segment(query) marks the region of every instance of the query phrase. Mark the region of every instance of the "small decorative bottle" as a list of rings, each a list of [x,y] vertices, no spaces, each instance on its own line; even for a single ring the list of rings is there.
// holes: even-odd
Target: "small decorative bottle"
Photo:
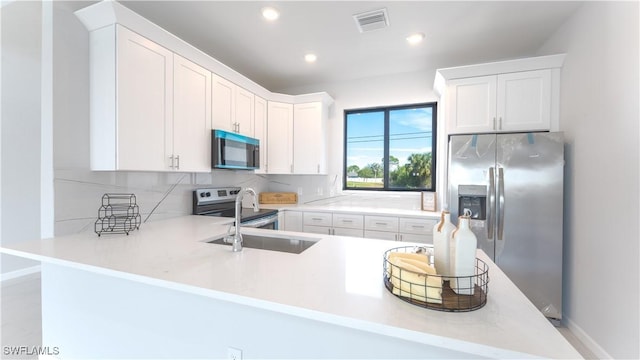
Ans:
[[[460,216],[458,222],[458,227],[452,232],[451,237],[450,249],[451,259],[451,277],[450,286],[455,293],[465,295],[474,295],[474,282],[476,255],[477,239],[470,227],[470,216]]]
[[[433,231],[434,259],[436,271],[438,275],[443,276],[443,280],[449,280],[446,277],[450,275],[450,245],[451,233],[457,228],[450,222],[450,213],[447,211],[442,211],[440,222],[435,225]]]

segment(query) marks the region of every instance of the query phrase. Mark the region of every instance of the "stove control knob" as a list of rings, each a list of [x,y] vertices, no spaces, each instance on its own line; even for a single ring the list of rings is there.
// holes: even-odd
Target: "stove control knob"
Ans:
[[[211,193],[210,192],[206,192],[206,197],[210,197],[211,195]]]

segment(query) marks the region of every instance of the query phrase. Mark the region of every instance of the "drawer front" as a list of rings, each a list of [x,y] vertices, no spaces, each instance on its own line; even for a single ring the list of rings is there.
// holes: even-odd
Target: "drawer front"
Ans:
[[[364,232],[362,228],[361,229],[345,228],[334,228],[332,234],[333,235],[341,236],[358,237],[362,238]]]
[[[416,234],[432,234],[433,228],[436,224],[438,220],[432,219],[403,218],[399,218],[399,233]]]
[[[394,232],[398,232],[398,217],[373,216],[365,216],[365,230],[380,231]]]
[[[427,244],[433,244],[433,239],[431,234],[409,234],[403,233],[399,235],[399,240],[405,242],[413,242]]]
[[[373,239],[390,240],[394,241],[398,240],[398,234],[395,232],[374,231],[372,230],[365,230],[364,233],[364,237],[366,238]]]
[[[314,212],[304,212],[303,219],[304,225],[308,225],[323,226],[332,227],[332,213]]]
[[[358,229],[362,230],[364,227],[364,216],[360,215],[344,214],[333,214],[333,228],[341,228]]]
[[[303,227],[303,231],[306,233],[311,233],[327,235],[332,235],[331,230],[333,230],[329,227],[320,226],[308,225],[305,224]]]

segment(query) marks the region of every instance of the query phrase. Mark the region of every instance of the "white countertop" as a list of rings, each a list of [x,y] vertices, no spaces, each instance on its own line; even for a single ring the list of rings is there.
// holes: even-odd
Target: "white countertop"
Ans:
[[[440,219],[440,213],[438,212],[416,210],[404,209],[392,209],[384,207],[382,203],[380,207],[366,206],[338,205],[334,204],[328,205],[298,204],[259,204],[260,208],[294,211],[309,211],[320,212],[343,213],[355,213],[374,216],[397,216],[421,218]]]
[[[299,255],[247,248],[239,253],[231,253],[230,246],[207,244],[204,240],[214,238],[225,231],[230,220],[203,216],[185,216],[146,224],[129,235],[105,235],[98,237],[94,232],[7,245],[0,250],[4,253],[113,276],[302,317],[422,343],[495,358],[520,358],[535,357],[558,358],[580,358],[579,354],[502,272],[480,250],[477,256],[490,265],[488,299],[484,308],[464,313],[450,313],[421,308],[398,299],[384,287],[382,276],[383,253],[389,249],[408,244],[390,241],[299,233],[300,237],[323,239]],[[242,229],[246,234],[270,231],[259,229]]]

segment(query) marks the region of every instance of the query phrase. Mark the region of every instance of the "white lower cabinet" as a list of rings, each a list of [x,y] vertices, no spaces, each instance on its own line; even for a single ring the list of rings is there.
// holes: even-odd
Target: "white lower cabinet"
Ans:
[[[359,237],[363,237],[363,216],[354,214],[337,214],[318,212],[305,212],[304,215],[303,226],[304,232],[333,235]]]
[[[411,242],[415,242],[431,244],[433,243],[433,228],[439,220],[431,219],[405,218],[399,218],[399,231],[400,241]]]
[[[432,235],[433,227],[438,221],[434,219],[405,218],[399,217],[365,216],[365,226],[364,237],[368,238],[421,243],[432,244],[433,240]]]
[[[365,228],[364,233],[364,237],[366,238],[377,239],[386,240],[397,241],[398,239],[398,233],[396,232],[376,231],[370,230],[366,230]]]
[[[376,216],[353,213],[336,213],[316,211],[285,211],[284,230],[329,235],[360,237],[375,239],[432,244],[432,231],[438,220],[434,219],[387,216]]]
[[[303,230],[303,213],[299,211],[290,211],[288,210],[284,212],[284,225],[281,226],[283,230],[287,231],[291,231],[302,232]]]

